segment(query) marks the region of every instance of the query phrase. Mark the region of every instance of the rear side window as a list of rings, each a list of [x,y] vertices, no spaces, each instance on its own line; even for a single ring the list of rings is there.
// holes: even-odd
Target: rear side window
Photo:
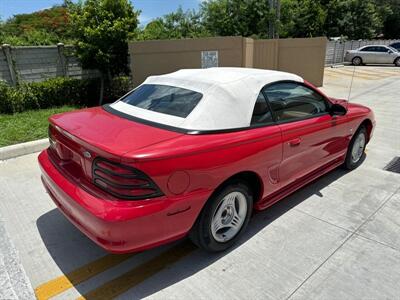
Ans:
[[[380,52],[388,52],[389,49],[385,47],[376,47],[377,51]]]
[[[186,118],[197,105],[200,101],[202,97],[202,94],[191,90],[167,85],[149,84],[144,84],[139,87],[123,98],[121,101],[140,108],[183,118]]]
[[[273,117],[266,100],[262,92],[260,92],[260,93],[255,104],[251,121],[251,125],[263,125],[272,124],[273,122]]]

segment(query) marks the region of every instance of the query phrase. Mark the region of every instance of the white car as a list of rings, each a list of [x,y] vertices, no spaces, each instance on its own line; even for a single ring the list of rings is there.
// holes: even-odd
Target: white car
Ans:
[[[389,46],[381,45],[369,45],[360,48],[356,50],[350,50],[346,52],[345,57],[345,62],[350,62],[354,65],[358,66],[364,64],[395,64],[396,66],[400,66],[400,53],[396,49]]]

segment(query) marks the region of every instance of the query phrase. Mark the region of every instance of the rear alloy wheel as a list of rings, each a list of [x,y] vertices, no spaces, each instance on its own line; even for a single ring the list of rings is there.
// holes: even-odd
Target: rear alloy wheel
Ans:
[[[219,204],[214,213],[211,222],[211,232],[213,237],[216,241],[224,243],[230,240],[236,236],[240,230],[246,218],[247,212],[247,203],[245,195],[240,192],[231,192],[225,196]]]
[[[232,246],[240,235],[245,229],[251,216],[253,200],[249,189],[244,183],[231,183],[215,195],[210,198],[191,231],[190,236],[191,240],[199,247],[207,251],[214,252],[223,251]]]
[[[400,67],[400,57],[398,57],[395,61],[395,63],[394,61],[395,66]]]
[[[358,129],[358,130],[350,142],[346,157],[345,163],[345,167],[350,170],[352,170],[358,167],[362,162],[365,155],[365,150],[367,142],[367,133],[366,128],[363,126]]]
[[[362,59],[359,57],[354,57],[352,60],[352,64],[356,66],[358,66],[362,64]]]

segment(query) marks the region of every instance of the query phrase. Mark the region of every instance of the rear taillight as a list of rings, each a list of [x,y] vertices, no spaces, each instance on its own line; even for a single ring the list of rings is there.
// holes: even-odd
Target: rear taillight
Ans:
[[[96,158],[93,163],[92,172],[93,170],[93,182],[97,187],[118,198],[129,200],[136,200],[157,197],[162,195],[162,193],[155,183],[144,173],[132,167],[109,161],[102,158]]]
[[[50,148],[55,149],[55,144],[54,135],[53,130],[54,132],[54,127],[50,124],[48,127],[48,133]]]

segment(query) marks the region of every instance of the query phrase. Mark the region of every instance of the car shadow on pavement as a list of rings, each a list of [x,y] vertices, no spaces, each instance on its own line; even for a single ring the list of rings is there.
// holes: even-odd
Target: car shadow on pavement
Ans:
[[[163,262],[151,262],[155,258],[150,258],[150,264],[144,263],[146,269],[154,269],[155,271],[140,279],[129,281],[129,278],[124,278],[123,282],[129,282],[129,287],[121,288],[120,294],[117,287],[113,285],[114,277],[110,278],[110,284],[100,284],[100,292],[114,290],[113,297],[125,293],[127,299],[142,298],[153,294],[197,273],[242,246],[264,228],[299,204],[313,195],[323,196],[320,191],[347,173],[344,169],[338,168],[304,187],[290,196],[280,201],[264,211],[255,213],[252,218],[245,232],[234,247],[222,253],[208,253],[190,246],[187,255],[177,255],[172,249],[187,248],[190,243],[187,239],[177,242],[172,247],[164,246],[146,251],[148,255],[161,257],[163,252],[176,258],[172,259],[163,255],[162,259],[171,262],[162,268],[153,264],[163,264]],[[87,286],[80,284],[72,275],[77,268],[107,254],[107,253],[96,245],[72,225],[57,209],[53,209],[40,217],[37,221],[37,226],[43,241],[49,253],[65,276],[69,279],[79,293],[89,298],[90,290]],[[128,276],[135,276],[135,271],[144,273],[144,269],[137,269],[137,263]],[[140,255],[131,258],[140,260]]]

